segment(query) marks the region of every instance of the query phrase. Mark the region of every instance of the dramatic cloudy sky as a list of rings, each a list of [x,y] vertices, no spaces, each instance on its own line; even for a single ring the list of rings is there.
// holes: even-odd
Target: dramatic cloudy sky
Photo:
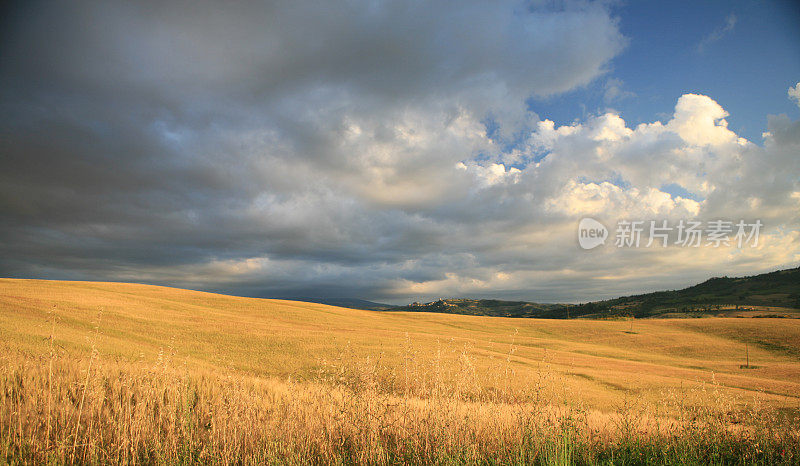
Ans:
[[[715,275],[748,274],[800,265],[800,9],[792,2],[743,1],[695,2],[448,1],[193,2],[25,2],[5,7],[0,26],[0,276],[144,282],[257,296],[357,297],[395,303],[455,296],[517,298],[544,301],[582,301],[638,291],[684,286]],[[616,248],[612,231],[619,220],[760,220],[764,225],[758,247]],[[578,247],[577,223],[588,215],[612,228],[609,243],[587,252]]]

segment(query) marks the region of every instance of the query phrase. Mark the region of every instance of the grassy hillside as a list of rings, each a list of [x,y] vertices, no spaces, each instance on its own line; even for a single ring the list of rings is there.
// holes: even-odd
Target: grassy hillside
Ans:
[[[379,312],[340,308],[319,304],[235,297],[177,289],[132,284],[1,279],[0,284],[0,327],[4,336],[2,345],[35,354],[44,352],[55,319],[55,342],[64,351],[89,351],[89,339],[97,328],[96,348],[103,357],[128,361],[154,360],[164,351],[191,366],[233,371],[258,376],[289,376],[302,379],[314,378],[324,360],[333,360],[346,351],[360,357],[382,357],[386,363],[400,363],[408,350],[428,355],[439,353],[448,361],[457,360],[466,346],[479,370],[486,370],[509,356],[515,370],[525,377],[536,375],[544,360],[553,373],[565,379],[560,383],[593,405],[602,406],[622,399],[628,392],[650,397],[663,389],[711,381],[712,371],[719,382],[747,392],[769,389],[776,402],[795,400],[800,392],[800,320],[747,319],[658,320],[630,322],[570,320],[509,319],[429,313]],[[739,370],[745,355],[744,342],[750,342],[750,358],[761,367],[754,371]]]
[[[302,302],[245,298],[135,284],[0,279],[0,458],[63,462],[161,461],[151,452],[162,452],[164,462],[328,462],[507,462],[596,461],[628,455],[660,462],[724,460],[752,454],[781,459],[797,433],[788,427],[759,448],[727,436],[728,429],[748,420],[747,433],[775,430],[797,414],[800,395],[800,320],[724,318],[632,321],[540,320],[423,313],[363,311]],[[747,353],[751,367],[742,368]]]

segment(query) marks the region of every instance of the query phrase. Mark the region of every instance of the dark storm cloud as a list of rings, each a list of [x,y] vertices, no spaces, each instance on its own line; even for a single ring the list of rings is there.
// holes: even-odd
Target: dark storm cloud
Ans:
[[[384,2],[315,5],[298,2],[255,3],[149,2],[134,4],[112,2],[47,2],[16,5],[6,23],[0,72],[2,87],[1,185],[2,274],[113,279],[115,274],[164,266],[186,266],[256,257],[301,261],[304,265],[393,263],[443,247],[443,228],[426,219],[404,218],[405,213],[365,206],[359,198],[340,194],[337,178],[350,169],[347,158],[333,147],[345,119],[389,116],[410,102],[440,99],[447,105],[475,105],[482,111],[488,110],[494,87],[517,95],[554,93],[588,81],[619,48],[619,34],[601,7],[521,12],[523,5],[444,4],[430,5]],[[318,285],[314,278],[285,274],[285,286],[273,278],[240,285],[254,291]],[[329,287],[366,280],[360,290],[375,289],[367,269],[361,278],[357,268],[353,280],[330,280]],[[392,118],[372,135],[376,141],[393,139]],[[467,93],[486,87],[491,91],[470,103]],[[405,275],[417,281],[431,274],[412,270]],[[575,34],[580,25],[589,34]],[[593,61],[583,55],[599,52]]]

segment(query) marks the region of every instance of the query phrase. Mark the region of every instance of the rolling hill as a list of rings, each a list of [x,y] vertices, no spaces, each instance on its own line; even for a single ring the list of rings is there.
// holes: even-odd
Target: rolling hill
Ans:
[[[716,381],[745,392],[767,390],[775,400],[800,400],[800,320],[770,319],[664,319],[630,322],[607,320],[555,320],[457,315],[438,313],[365,311],[304,302],[239,297],[139,284],[0,279],[0,346],[6,353],[47,354],[49,335],[54,334],[54,343],[65,353],[87,354],[93,346],[103,358],[119,361],[153,361],[166,353],[190,367],[260,376],[272,376],[314,379],[324,361],[336,360],[346,353],[357,358],[381,359],[386,365],[402,364],[407,354],[440,355],[447,364],[456,364],[467,350],[478,374],[509,361],[514,367],[520,385],[541,375],[543,363],[563,387],[594,407],[617,401],[634,392],[646,399],[665,389],[681,389],[715,377]],[[745,344],[750,344],[750,357],[761,368],[743,373],[739,367],[745,356]]]
[[[574,305],[564,304],[548,304],[520,301],[462,299],[442,299],[427,303],[413,303],[407,306],[396,307],[387,310],[414,312],[429,312],[472,315],[558,319],[583,317],[588,318],[634,317],[638,318],[659,317],[697,317],[713,315],[742,316],[800,317],[800,267],[747,277],[732,278],[728,277],[712,278],[700,284],[680,290],[654,292]]]
[[[677,464],[737,463],[741,457],[758,464],[793,464],[800,453],[797,446],[800,393],[800,319],[736,319],[732,318],[620,320],[505,318],[437,313],[365,311],[297,301],[247,298],[137,284],[0,279],[0,464],[398,464]]]

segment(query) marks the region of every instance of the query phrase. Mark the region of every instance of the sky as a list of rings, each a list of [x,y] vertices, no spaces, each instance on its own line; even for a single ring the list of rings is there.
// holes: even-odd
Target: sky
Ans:
[[[0,277],[140,282],[260,297],[351,297],[398,304],[448,297],[522,299],[543,302],[580,302],[640,292],[684,287],[717,275],[747,275],[800,265],[800,9],[795,2],[744,1],[672,2],[475,1],[211,2],[151,2],[83,1],[7,3],[0,25]],[[680,246],[672,235],[668,247],[616,247],[613,236],[621,220],[669,222],[761,221],[760,241],[742,247]],[[579,246],[578,223],[588,216],[608,228],[609,241],[588,251]]]

